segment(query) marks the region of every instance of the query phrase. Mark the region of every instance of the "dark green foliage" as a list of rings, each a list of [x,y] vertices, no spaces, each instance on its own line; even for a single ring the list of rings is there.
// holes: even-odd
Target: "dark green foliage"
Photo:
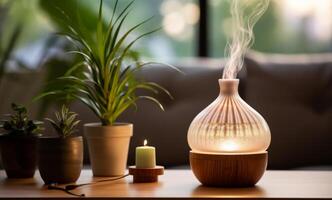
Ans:
[[[16,25],[13,30],[12,30],[9,38],[4,38],[3,33],[6,29],[5,23],[9,10],[9,5],[5,4],[0,4],[0,83],[1,85],[2,78],[5,73],[6,69],[6,65],[8,61],[9,60],[10,60],[14,50],[22,31],[22,25],[20,24]]]
[[[27,110],[24,106],[13,103],[12,105],[12,109],[14,112],[14,114],[9,114],[5,116],[9,118],[9,119],[2,120],[0,126],[7,134],[21,136],[27,136],[35,134],[38,134],[41,129],[41,126],[42,122],[30,120],[28,116]]]
[[[76,121],[77,114],[73,112],[70,112],[68,108],[64,105],[63,104],[61,111],[62,112],[56,112],[55,114],[56,120],[53,120],[48,118],[44,119],[46,120],[51,123],[51,124],[56,131],[58,133],[59,137],[65,138],[71,135],[76,131],[75,128],[79,123],[81,121],[77,120]]]

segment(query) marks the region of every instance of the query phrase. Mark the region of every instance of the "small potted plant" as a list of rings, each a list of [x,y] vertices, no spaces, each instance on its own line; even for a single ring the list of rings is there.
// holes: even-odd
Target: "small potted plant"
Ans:
[[[10,114],[6,115],[6,119],[2,120],[0,126],[3,131],[0,137],[1,147],[1,151],[2,163],[5,170],[8,178],[30,178],[34,176],[35,171],[37,164],[37,157],[36,153],[37,149],[37,139],[40,135],[41,126],[42,122],[30,120],[28,116],[27,110],[24,106],[15,104],[13,103],[11,106],[15,114]]]
[[[163,107],[156,98],[150,95],[139,95],[137,92],[139,89],[154,93],[162,91],[169,95],[169,92],[158,84],[138,79],[135,73],[143,67],[154,63],[150,62],[148,63],[140,62],[132,58],[131,53],[131,48],[137,40],[156,31],[157,29],[150,31],[138,36],[131,41],[127,41],[132,32],[150,20],[149,18],[136,25],[124,32],[122,31],[123,25],[127,18],[133,2],[129,4],[116,16],[119,1],[115,1],[113,12],[109,21],[105,22],[103,14],[103,4],[101,0],[100,3],[98,17],[95,30],[91,30],[84,27],[82,23],[74,22],[74,19],[68,19],[68,15],[63,16],[62,22],[65,20],[69,28],[64,34],[74,42],[79,49],[72,53],[77,53],[83,57],[83,61],[78,63],[70,69],[66,75],[58,79],[56,83],[58,89],[52,89],[38,96],[37,99],[50,95],[55,95],[62,97],[77,99],[89,107],[96,115],[100,121],[99,123],[84,124],[84,134],[88,142],[89,154],[90,159],[94,176],[119,176],[125,174],[130,139],[133,133],[133,124],[130,123],[116,122],[120,115],[130,107],[136,107],[136,102],[140,99],[144,99],[149,100],[155,103],[163,110]],[[177,69],[171,66],[167,65],[172,68]]]
[[[55,113],[55,120],[50,119],[46,118],[45,120],[49,122],[52,126],[58,135],[58,137],[42,137],[39,139],[38,154],[38,163],[40,174],[45,183],[45,184],[56,183],[62,184],[76,182],[80,175],[83,164],[83,143],[82,136],[73,136],[76,127],[80,121],[76,119],[77,115],[76,113],[72,112],[63,104],[61,111]]]

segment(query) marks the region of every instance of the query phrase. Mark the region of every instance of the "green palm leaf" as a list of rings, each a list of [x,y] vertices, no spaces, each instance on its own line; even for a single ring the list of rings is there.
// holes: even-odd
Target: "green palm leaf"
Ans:
[[[64,104],[61,109],[61,111],[55,112],[55,116],[56,120],[45,118],[45,120],[49,122],[58,134],[60,137],[65,138],[71,135],[76,131],[75,129],[77,125],[78,125],[80,121],[76,119],[78,115],[76,113],[69,111],[69,107],[68,109]]]
[[[157,95],[161,90],[171,97],[171,94],[164,88],[158,84],[137,79],[136,72],[145,66],[155,64],[154,62],[148,63],[138,62],[134,62],[130,65],[124,66],[128,61],[132,60],[131,51],[132,46],[140,39],[159,30],[155,29],[144,33],[135,38],[131,41],[127,41],[130,35],[144,24],[150,21],[152,17],[145,19],[122,34],[122,29],[130,13],[130,9],[133,5],[134,1],[132,1],[123,8],[118,16],[115,15],[119,1],[115,0],[113,12],[108,23],[104,23],[103,14],[103,3],[101,0],[99,6],[98,16],[95,22],[95,30],[88,30],[80,20],[79,14],[75,20],[68,18],[74,14],[64,16],[67,26],[68,31],[63,34],[74,43],[78,50],[69,52],[70,53],[78,54],[82,56],[83,61],[79,62],[68,71],[64,76],[57,79],[57,82],[61,87],[56,90],[47,92],[38,96],[36,99],[51,95],[66,96],[78,99],[91,109],[98,117],[103,125],[111,125],[116,122],[117,118],[130,107],[137,107],[136,102],[140,99],[145,99],[157,104],[160,109],[164,110],[163,106],[155,97],[147,95],[143,96],[136,95],[136,90],[144,90]],[[73,122],[73,117],[66,120]],[[170,66],[172,68],[177,70],[177,68]],[[75,23],[76,19],[79,22]]]

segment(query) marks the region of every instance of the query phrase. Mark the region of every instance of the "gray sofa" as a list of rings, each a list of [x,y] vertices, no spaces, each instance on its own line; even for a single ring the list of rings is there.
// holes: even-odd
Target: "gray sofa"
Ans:
[[[291,56],[287,55],[268,55],[257,53],[249,53],[245,59],[245,66],[239,75],[240,81],[240,94],[245,101],[263,115],[270,127],[272,135],[272,141],[269,151],[269,169],[291,169],[305,167],[314,167],[332,166],[332,54],[306,55]],[[218,80],[222,75],[223,60],[199,59],[201,60],[190,60],[176,65],[186,74],[183,75],[164,67],[158,66],[147,68],[139,75],[148,80],[157,82],[167,88],[174,95],[174,100],[169,99],[166,95],[162,94],[158,97],[165,106],[166,111],[162,112],[159,108],[150,102],[142,101],[138,102],[138,111],[128,110],[118,121],[134,123],[134,135],[131,142],[128,164],[133,164],[135,147],[142,144],[144,139],[148,139],[150,145],[156,146],[157,152],[157,163],[169,167],[188,165],[188,158],[189,148],[187,142],[187,130],[191,121],[199,112],[213,101],[218,96]],[[79,113],[83,123],[97,121],[96,117],[85,107],[81,103],[76,103],[71,107]],[[86,162],[88,162],[88,151],[85,150]]]

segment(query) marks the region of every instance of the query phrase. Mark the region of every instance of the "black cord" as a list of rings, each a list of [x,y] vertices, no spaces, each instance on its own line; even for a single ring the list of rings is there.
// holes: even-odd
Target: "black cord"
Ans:
[[[100,180],[94,182],[79,184],[75,184],[67,185],[63,188],[64,187],[58,187],[57,184],[52,184],[48,185],[48,189],[51,190],[58,190],[66,192],[68,194],[79,197],[85,197],[85,194],[76,194],[70,191],[76,189],[80,187],[91,185],[104,182],[109,182],[119,180],[124,178],[128,176],[129,176],[129,174],[125,174],[125,175],[119,177],[111,178]]]
[[[70,195],[76,196],[79,197],[85,197],[85,194],[76,194],[72,192],[69,192],[71,191],[64,189],[66,188],[58,187],[57,184],[51,184],[49,185],[48,185],[47,189],[50,190],[59,190],[64,192]]]

